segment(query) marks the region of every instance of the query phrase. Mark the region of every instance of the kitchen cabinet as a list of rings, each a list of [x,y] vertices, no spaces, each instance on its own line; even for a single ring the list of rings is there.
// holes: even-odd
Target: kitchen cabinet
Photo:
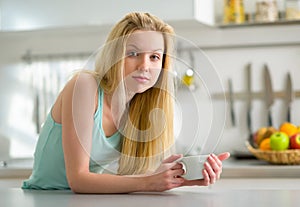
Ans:
[[[59,32],[58,30],[78,33],[78,31],[95,32],[109,31],[112,25],[120,19],[127,13],[133,11],[140,11],[149,12],[161,18],[174,27],[178,34],[185,37],[196,36],[201,38],[189,38],[199,45],[203,49],[211,48],[246,47],[292,44],[300,43],[299,28],[300,21],[283,21],[272,23],[231,24],[229,25],[220,24],[223,13],[223,0],[204,1],[202,0],[170,0],[162,1],[156,0],[149,2],[141,2],[137,0],[132,0],[126,1],[118,0],[113,2],[101,0],[102,1],[89,0],[82,6],[80,0],[71,1],[69,0],[60,2],[31,0],[31,1],[21,2],[14,0],[3,0],[1,6],[1,32],[16,31],[41,30],[53,30],[47,33]],[[172,5],[172,9],[166,9],[170,5]]]
[[[166,21],[180,25],[184,25],[188,22],[198,23],[202,22],[213,23],[213,9],[206,9],[213,7],[213,3],[205,3],[205,6],[202,5],[204,1],[194,0],[187,0],[183,1],[179,0],[169,0],[161,1],[157,0],[149,1],[130,0],[126,1],[120,0],[111,1],[101,0],[88,0],[83,3],[81,0],[51,1],[44,1],[32,0],[24,2],[13,0],[2,0],[1,5],[1,31],[10,31],[31,30],[53,28],[70,27],[94,25],[99,26],[112,25],[120,19],[127,13],[134,11],[138,11],[149,12],[160,17]]]
[[[192,40],[200,47],[205,50],[208,49],[220,49],[245,48],[287,46],[294,46],[300,44],[300,20],[288,20],[282,19],[272,22],[258,22],[252,21],[238,24],[238,23],[223,24],[223,10],[224,0],[213,0],[211,4],[205,3],[199,3],[198,7],[202,10],[210,10],[210,13],[213,17],[205,15],[198,20],[207,26],[195,27],[187,31],[181,32],[179,27],[179,33],[183,36]],[[249,0],[248,1],[244,1],[245,5],[245,11],[255,13],[255,1]],[[246,6],[251,7],[250,11]],[[249,1],[252,6],[249,6]]]

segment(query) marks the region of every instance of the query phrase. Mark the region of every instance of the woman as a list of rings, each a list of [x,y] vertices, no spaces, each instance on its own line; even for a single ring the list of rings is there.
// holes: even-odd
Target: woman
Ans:
[[[206,185],[213,184],[220,176],[222,169],[222,161],[229,157],[229,153],[224,153],[218,156],[214,155],[209,156],[202,173],[204,178],[200,180],[186,180],[180,176],[184,174],[183,166],[175,161],[183,155],[172,154],[174,150],[173,129],[173,117],[171,55],[173,48],[173,29],[159,19],[147,13],[130,13],[117,23],[109,35],[105,45],[97,58],[95,71],[79,73],[70,80],[59,95],[48,116],[42,130],[36,147],[34,165],[32,175],[23,184],[23,189],[70,189],[77,193],[123,193],[141,191],[163,191],[182,186],[193,185]],[[112,170],[117,160],[117,171]]]

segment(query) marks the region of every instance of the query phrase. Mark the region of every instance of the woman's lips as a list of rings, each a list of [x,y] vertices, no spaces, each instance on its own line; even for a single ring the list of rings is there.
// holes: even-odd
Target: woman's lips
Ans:
[[[149,78],[144,76],[133,76],[133,77],[136,81],[140,83],[144,83],[149,81]]]

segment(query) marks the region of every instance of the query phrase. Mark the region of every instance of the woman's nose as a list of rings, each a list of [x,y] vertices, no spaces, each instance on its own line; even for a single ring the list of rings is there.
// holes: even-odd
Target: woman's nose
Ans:
[[[139,59],[138,70],[143,71],[149,71],[149,65],[150,61],[149,63],[150,60],[147,54],[143,53],[144,54],[141,54]]]

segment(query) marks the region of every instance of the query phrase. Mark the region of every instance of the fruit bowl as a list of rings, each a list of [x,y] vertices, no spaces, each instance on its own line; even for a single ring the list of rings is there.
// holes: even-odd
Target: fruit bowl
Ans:
[[[292,165],[296,165],[300,164],[300,150],[298,149],[290,149],[278,151],[272,150],[263,150],[256,148],[255,148],[248,142],[246,142],[246,145],[249,151],[257,158],[261,160],[263,160],[273,164],[279,164]]]

